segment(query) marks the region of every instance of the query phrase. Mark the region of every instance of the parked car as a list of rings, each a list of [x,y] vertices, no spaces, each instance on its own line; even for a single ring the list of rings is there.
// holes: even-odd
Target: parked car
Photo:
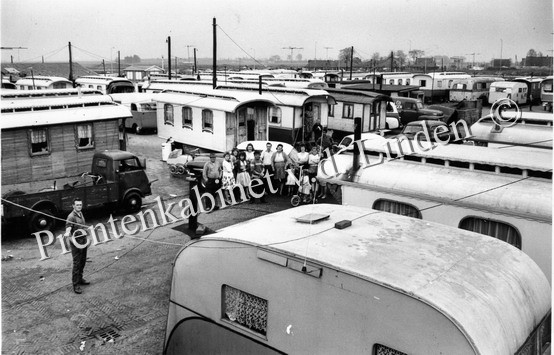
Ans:
[[[410,122],[421,120],[442,120],[444,117],[444,113],[438,110],[428,109],[424,108],[422,103],[418,100],[413,98],[401,97],[394,97],[394,101],[399,113],[401,122],[404,126]]]
[[[419,120],[407,124],[399,135],[391,137],[389,138],[399,138],[403,136],[407,137],[409,139],[415,139],[417,134],[417,139],[422,140],[429,140],[432,142],[437,142],[437,138],[444,143],[457,143],[461,144],[462,140],[456,140],[456,135],[451,131],[451,127],[442,121],[432,120]]]

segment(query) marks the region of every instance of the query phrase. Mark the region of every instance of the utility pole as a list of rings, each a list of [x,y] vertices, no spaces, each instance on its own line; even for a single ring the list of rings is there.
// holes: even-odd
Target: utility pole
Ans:
[[[390,72],[391,72],[395,71],[393,70],[394,68],[393,69],[394,65],[394,54],[392,50],[391,52],[391,60],[390,65],[391,63],[390,68]]]
[[[72,53],[71,42],[68,43],[69,53],[69,78],[68,78],[73,84],[74,85],[73,79],[73,75],[72,58]]]
[[[196,74],[197,70],[197,60],[196,53],[197,49],[195,48],[193,48],[194,62],[193,70],[193,74]]]
[[[349,80],[352,80],[353,62],[353,56],[354,52],[354,48],[352,45],[351,49],[350,58],[350,71]]]
[[[168,36],[166,41],[168,45],[168,79],[171,80],[171,38],[172,37]]]
[[[294,47],[288,46],[290,47],[283,47],[283,49],[289,49],[290,51],[290,58],[291,66],[292,68],[293,54],[293,50],[296,49],[303,49],[303,47]]]
[[[212,81],[213,89],[215,89],[217,85],[217,39],[216,32],[217,26],[216,19],[214,16],[213,21],[213,69]]]
[[[106,72],[105,63],[104,59],[102,61],[104,75]]]
[[[118,49],[118,76],[121,77],[121,63],[120,56],[120,52]]]

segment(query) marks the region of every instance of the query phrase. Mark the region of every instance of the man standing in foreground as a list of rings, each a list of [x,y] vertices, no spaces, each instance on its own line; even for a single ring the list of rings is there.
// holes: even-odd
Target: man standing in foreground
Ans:
[[[64,235],[70,246],[73,260],[72,279],[74,293],[81,294],[82,292],[80,285],[87,285],[91,283],[83,279],[83,272],[86,262],[88,243],[85,222],[82,212],[83,203],[79,198],[75,198],[73,202],[73,210],[69,215],[66,221],[66,230]],[[81,247],[77,247],[78,244]]]
[[[215,203],[215,205],[208,208],[210,211],[219,209],[217,201],[217,191],[221,184],[222,166],[216,160],[216,153],[210,153],[210,161],[206,162],[203,168],[202,179],[207,192],[213,196]],[[199,203],[203,203],[200,200]]]

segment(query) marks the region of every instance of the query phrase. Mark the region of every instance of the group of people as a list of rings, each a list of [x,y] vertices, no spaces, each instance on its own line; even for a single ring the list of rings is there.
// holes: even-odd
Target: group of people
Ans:
[[[226,204],[232,204],[231,196],[235,187],[239,185],[243,187],[246,197],[252,203],[256,202],[254,196],[250,196],[249,188],[253,179],[260,179],[264,185],[253,186],[252,191],[258,196],[263,190],[264,192],[259,202],[267,203],[265,196],[270,193],[275,193],[281,195],[291,195],[298,186],[298,178],[300,174],[309,176],[313,192],[318,192],[320,198],[326,198],[326,189],[323,183],[318,183],[316,178],[318,164],[323,155],[323,148],[320,152],[319,146],[313,146],[308,153],[306,145],[300,145],[294,150],[288,154],[283,151],[283,145],[279,143],[274,151],[272,143],[267,142],[266,149],[260,152],[255,150],[252,144],[248,144],[245,151],[240,152],[235,148],[229,152],[225,152],[223,162],[219,165],[213,152],[210,156],[210,161],[205,164],[203,171],[203,179],[207,191],[215,193],[221,187]],[[269,174],[270,178],[265,178]]]

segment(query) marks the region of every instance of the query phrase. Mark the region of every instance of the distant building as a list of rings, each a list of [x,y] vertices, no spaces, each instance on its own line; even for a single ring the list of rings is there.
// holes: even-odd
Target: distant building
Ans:
[[[164,70],[160,67],[155,65],[135,65],[127,67],[123,71],[126,78],[130,80],[135,82],[140,81],[149,76],[153,74],[163,74]]]
[[[530,57],[528,56],[522,60],[522,65],[525,67],[552,67],[553,65],[553,57],[545,56],[534,57]]]
[[[412,68],[418,71],[432,71],[438,69],[438,67],[436,63],[435,58],[431,57],[426,57],[422,58],[416,58],[415,62],[412,66]]]
[[[512,65],[511,59],[493,59],[491,62],[491,67],[494,68],[507,67],[511,67]]]
[[[457,70],[465,69],[467,64],[465,62],[465,57],[461,56],[453,56],[455,57],[450,57],[450,63],[449,68]]]

